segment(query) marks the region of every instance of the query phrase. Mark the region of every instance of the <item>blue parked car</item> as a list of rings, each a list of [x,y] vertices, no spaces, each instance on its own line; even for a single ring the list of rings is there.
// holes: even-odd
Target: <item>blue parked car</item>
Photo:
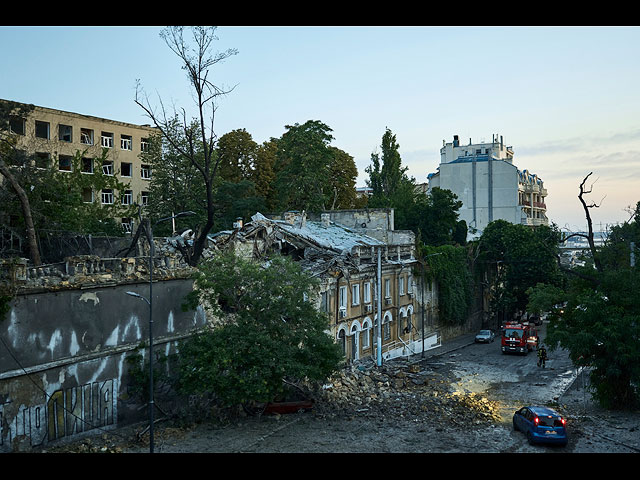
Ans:
[[[558,412],[551,408],[542,406],[527,406],[516,411],[513,417],[513,426],[514,430],[524,432],[530,444],[543,443],[566,445],[568,441],[568,437],[566,427],[566,421]]]

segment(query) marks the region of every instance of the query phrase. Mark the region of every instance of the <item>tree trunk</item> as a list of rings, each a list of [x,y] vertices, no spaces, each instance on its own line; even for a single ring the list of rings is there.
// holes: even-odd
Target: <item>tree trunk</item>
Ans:
[[[35,266],[41,265],[41,261],[39,249],[37,243],[36,233],[31,213],[31,209],[28,197],[23,189],[3,161],[0,161],[0,172],[10,183],[17,195],[21,205],[26,226],[26,232],[31,260]]]

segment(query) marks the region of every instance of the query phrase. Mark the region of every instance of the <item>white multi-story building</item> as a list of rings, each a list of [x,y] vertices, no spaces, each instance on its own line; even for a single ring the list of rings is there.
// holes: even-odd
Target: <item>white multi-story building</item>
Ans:
[[[441,161],[437,172],[428,175],[428,191],[435,187],[451,190],[464,205],[459,211],[460,219],[466,221],[470,237],[479,236],[487,225],[494,220],[502,219],[515,224],[535,225],[548,225],[545,201],[547,193],[542,180],[536,175],[524,170],[519,170],[513,163],[513,150],[511,146],[504,146],[503,136],[492,135],[492,141],[473,144],[470,139],[467,145],[462,146],[456,134],[452,143],[443,143],[441,150]]]

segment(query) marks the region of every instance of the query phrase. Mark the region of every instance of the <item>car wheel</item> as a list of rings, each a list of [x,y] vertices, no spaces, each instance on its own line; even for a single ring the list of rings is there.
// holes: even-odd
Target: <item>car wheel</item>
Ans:
[[[534,443],[535,443],[532,435],[531,432],[527,432],[527,438],[528,442],[530,445],[534,445]]]
[[[514,431],[518,431],[518,429],[515,419],[514,419],[512,423],[513,423],[513,429]]]

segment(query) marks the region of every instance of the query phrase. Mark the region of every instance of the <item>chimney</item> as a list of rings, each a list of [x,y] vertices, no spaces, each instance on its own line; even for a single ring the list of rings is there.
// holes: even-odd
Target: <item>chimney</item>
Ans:
[[[321,225],[325,227],[328,227],[330,224],[330,214],[326,213],[322,213],[321,216]]]
[[[453,145],[454,147],[458,147],[459,145],[459,140],[458,135],[454,135],[453,140]]]
[[[241,230],[243,227],[243,221],[242,217],[237,217],[236,221],[233,224],[233,228],[236,230]]]

